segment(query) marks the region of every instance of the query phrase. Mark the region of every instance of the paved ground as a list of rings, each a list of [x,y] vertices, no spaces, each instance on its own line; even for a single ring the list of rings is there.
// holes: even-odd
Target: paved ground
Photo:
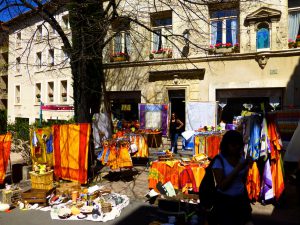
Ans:
[[[128,195],[131,200],[130,205],[123,210],[121,216],[114,221],[106,222],[107,225],[146,225],[155,220],[164,220],[165,216],[158,213],[156,208],[145,202],[146,198],[144,197],[148,190],[148,182],[147,178],[148,174],[148,168],[145,166],[136,166],[132,172],[125,172],[121,174],[110,174],[107,172],[103,172],[100,184],[110,187],[115,192]],[[300,225],[300,206],[296,207],[295,188],[289,185],[286,191],[285,200],[279,207],[275,207],[272,205],[263,206],[257,202],[253,207],[254,225]],[[35,211],[36,210],[26,211],[21,211],[16,209],[8,213],[0,213],[0,225],[44,225],[65,224],[69,225],[82,224],[95,224],[95,222],[81,221],[57,221],[51,220],[49,212]],[[192,154],[188,152],[180,152],[180,154]],[[129,178],[134,174],[134,180]],[[152,156],[149,160],[153,160]],[[154,155],[153,150],[151,155]]]

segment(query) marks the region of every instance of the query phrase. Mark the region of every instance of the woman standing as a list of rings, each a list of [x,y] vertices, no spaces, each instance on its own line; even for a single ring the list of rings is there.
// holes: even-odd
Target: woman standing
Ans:
[[[171,114],[170,129],[171,147],[171,151],[176,154],[177,154],[177,142],[180,132],[181,128],[184,126],[183,122],[179,120],[174,112]]]
[[[240,225],[251,224],[251,211],[252,211],[245,184],[248,169],[248,165],[252,159],[243,157],[243,136],[237,131],[232,130],[227,132],[223,137],[220,146],[220,157],[215,159],[213,166],[212,166],[216,181],[217,187],[216,217],[219,225]]]

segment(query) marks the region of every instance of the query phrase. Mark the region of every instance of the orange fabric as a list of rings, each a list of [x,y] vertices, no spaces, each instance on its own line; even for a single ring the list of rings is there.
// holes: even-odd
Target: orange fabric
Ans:
[[[4,184],[3,183],[5,179],[6,171],[8,164],[10,153],[12,137],[10,133],[8,133],[4,135],[0,135],[0,184]]]
[[[279,153],[278,151],[282,150],[282,144],[280,136],[275,122],[275,115],[273,115],[269,114],[267,118],[268,126],[268,134],[270,142],[271,152],[271,159],[274,159],[279,157]]]
[[[219,154],[219,148],[221,140],[221,136],[219,135],[211,135],[213,136],[208,136],[206,139],[207,144],[206,145],[206,154],[207,154],[209,158],[213,158],[217,155]]]
[[[276,200],[278,200],[280,197],[285,187],[284,183],[283,170],[281,160],[282,160],[280,155],[279,158],[276,159],[271,162],[271,168],[273,189]]]
[[[255,161],[250,169],[249,168],[247,179],[246,186],[248,193],[249,199],[257,201],[259,197],[260,193],[260,176],[256,161]]]
[[[175,189],[180,189],[181,186],[182,187],[181,191],[187,192],[188,188],[192,188],[196,186],[198,188],[203,178],[205,173],[205,169],[200,166],[199,164],[195,164],[191,163],[189,165],[185,166],[181,165],[179,161],[175,160],[176,161],[171,164],[170,164],[164,161],[156,161],[152,162],[149,172],[148,180],[149,182],[149,188],[151,189],[155,189],[157,192],[156,186],[159,181],[163,184],[167,183],[169,181],[171,182]],[[187,169],[188,167],[192,170],[193,176],[192,180],[187,180],[180,186],[180,175],[183,171]],[[173,165],[172,167],[168,165]]]
[[[55,175],[59,177],[67,180],[78,181],[82,184],[87,183],[88,157],[88,152],[90,133],[90,124],[86,123],[80,124],[56,125],[52,127],[53,134],[54,156],[54,171]]]

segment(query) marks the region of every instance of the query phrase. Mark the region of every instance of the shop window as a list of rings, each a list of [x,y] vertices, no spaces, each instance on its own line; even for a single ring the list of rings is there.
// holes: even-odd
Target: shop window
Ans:
[[[41,83],[36,83],[35,86],[35,102],[37,103],[41,101]]]
[[[211,45],[214,45],[218,43],[231,43],[233,47],[238,41],[238,11],[235,9],[227,9],[229,10],[212,11],[210,16],[211,30]]]
[[[36,55],[36,65],[38,69],[41,69],[42,65],[42,52],[37,52]]]
[[[20,73],[20,69],[21,59],[19,56],[17,59],[16,57],[16,71],[18,75]]]
[[[257,50],[265,50],[270,49],[270,34],[269,25],[266,23],[262,23],[258,25],[257,30],[257,35],[256,39],[257,43]]]
[[[20,102],[20,93],[21,89],[20,91],[20,85],[16,85],[18,86],[15,86],[15,104],[20,104],[21,100]]]
[[[153,32],[152,37],[152,50],[155,51],[166,48],[171,48],[171,44],[167,37],[168,37],[173,34],[172,33],[172,11],[165,11],[163,12],[155,13],[151,15],[151,24]]]
[[[37,26],[36,36],[36,40],[39,41],[41,41],[43,36],[43,29],[42,25],[38,25],[40,26]]]
[[[61,82],[60,87],[61,91],[60,89],[61,97],[61,102],[67,102],[67,98],[68,90],[67,84],[68,84],[66,80],[62,81]]]
[[[48,102],[54,102],[54,82],[48,82],[48,88],[47,86],[48,90]]]
[[[54,66],[54,49],[49,49],[48,54],[48,66],[51,66],[49,67]]]

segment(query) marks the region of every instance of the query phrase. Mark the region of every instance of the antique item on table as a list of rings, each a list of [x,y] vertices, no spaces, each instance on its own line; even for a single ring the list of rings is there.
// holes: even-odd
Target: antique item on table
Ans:
[[[87,214],[85,214],[79,213],[81,214],[77,215],[78,220],[79,219],[83,219],[87,218]]]
[[[0,211],[6,211],[10,209],[10,205],[8,204],[0,204]]]
[[[79,209],[75,206],[73,206],[72,205],[71,210],[72,215],[77,215],[81,213]]]
[[[59,208],[58,217],[61,219],[66,219],[70,217],[71,215],[71,210],[68,208],[61,208],[60,210]]]
[[[111,203],[103,202],[101,204],[101,209],[102,213],[108,213],[112,211],[112,207]]]
[[[83,206],[81,209],[81,213],[84,214],[91,214],[93,209],[93,206]]]
[[[99,209],[99,207],[96,203],[93,207],[92,214],[93,219],[97,219],[99,215],[100,216],[101,215]]]
[[[76,203],[77,199],[79,196],[79,192],[77,191],[73,191],[72,194],[72,202],[75,203]]]

